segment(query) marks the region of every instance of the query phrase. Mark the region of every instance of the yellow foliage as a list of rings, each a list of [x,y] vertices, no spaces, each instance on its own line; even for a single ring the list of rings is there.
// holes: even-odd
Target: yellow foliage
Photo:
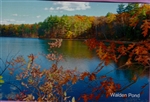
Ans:
[[[73,36],[73,32],[72,31],[68,31],[66,35],[67,35],[67,38],[72,38]]]
[[[111,14],[107,17],[107,21],[105,22],[110,23],[115,20],[116,20],[116,15],[115,14]]]

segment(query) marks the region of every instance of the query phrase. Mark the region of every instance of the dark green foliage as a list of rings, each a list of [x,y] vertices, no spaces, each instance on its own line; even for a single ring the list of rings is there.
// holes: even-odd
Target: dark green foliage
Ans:
[[[118,5],[117,13],[119,14],[125,12],[125,5],[121,3],[122,4]]]

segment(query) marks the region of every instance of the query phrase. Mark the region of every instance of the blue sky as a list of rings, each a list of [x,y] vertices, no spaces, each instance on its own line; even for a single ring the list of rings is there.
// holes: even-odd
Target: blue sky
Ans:
[[[110,3],[86,2],[68,2],[48,1],[26,0],[0,0],[0,14],[1,24],[22,24],[22,23],[26,24],[30,24],[37,23],[43,21],[49,16],[52,15],[56,15],[61,16],[65,14],[66,15],[73,15],[80,14],[78,15],[96,16],[104,16],[109,12],[115,13],[119,3]]]

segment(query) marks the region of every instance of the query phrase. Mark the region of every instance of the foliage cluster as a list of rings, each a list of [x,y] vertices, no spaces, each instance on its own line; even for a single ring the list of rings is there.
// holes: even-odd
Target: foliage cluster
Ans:
[[[1,30],[0,36],[3,37],[32,37],[37,38],[38,36],[38,31],[39,25],[37,24],[22,24],[18,25],[11,24],[7,25],[0,25],[0,32]]]
[[[150,46],[149,48],[150,42],[149,38],[150,34],[150,6],[148,5],[143,5],[137,8],[137,5],[133,5],[130,7],[131,5],[129,5],[125,8],[120,8],[123,12],[120,11],[118,15],[110,14],[112,13],[107,14],[107,18],[109,18],[110,19],[105,19],[105,17],[101,18],[97,24],[100,28],[104,27],[102,28],[104,29],[100,29],[99,33],[103,33],[104,37],[106,40],[101,39],[97,39],[97,37],[93,37],[93,38],[87,40],[86,43],[89,47],[89,49],[93,50],[94,49],[101,60],[104,61],[104,64],[107,65],[112,61],[118,63],[121,59],[122,57],[126,57],[126,61],[122,65],[118,66],[117,70],[118,69],[134,69],[135,72],[132,78],[132,82],[124,88],[120,87],[120,84],[115,84],[111,82],[111,77],[110,80],[106,80],[103,82],[101,82],[100,86],[96,88],[96,92],[98,91],[97,90],[101,89],[96,96],[94,93],[93,95],[94,91],[90,94],[84,94],[83,98],[85,102],[89,102],[87,101],[94,98],[95,99],[99,98],[104,91],[102,90],[101,86],[103,86],[106,91],[105,93],[107,98],[111,93],[115,92],[119,92],[136,82],[141,75],[145,72],[149,72],[150,66]],[[117,41],[113,41],[115,39],[110,37],[114,37],[118,38]],[[142,72],[138,72],[135,70],[140,70],[140,68],[142,68]],[[104,26],[104,25],[108,25],[108,31]],[[105,88],[103,84],[106,82],[107,84]],[[111,34],[114,36],[107,36],[107,34]],[[146,83],[142,88],[148,85],[148,83]],[[116,26],[117,25],[121,26],[120,27],[120,28]],[[141,94],[144,92],[142,91],[139,93]],[[127,8],[130,8],[130,10],[127,10]],[[117,90],[116,91],[117,88],[121,88]],[[117,36],[119,35],[120,37]],[[127,41],[130,40],[132,41]]]
[[[115,41],[111,39],[103,40],[99,40],[96,38],[94,38],[87,40],[86,44],[88,45],[90,49],[96,49],[97,54],[101,60],[104,60],[106,65],[111,61],[118,62],[119,58],[123,56],[128,56],[128,59],[126,63],[124,64],[129,65],[135,63],[137,63],[149,68],[150,66],[150,49],[149,44],[150,46],[150,41],[148,37],[150,36],[150,20],[149,16],[150,10],[150,6],[146,5],[142,5],[141,7],[135,9],[136,11],[136,13],[135,14],[131,13],[132,16],[131,17],[128,13],[124,12],[118,15],[123,20],[121,21],[125,23],[122,25],[127,27],[125,28],[128,29],[129,27],[136,31],[140,31],[140,33],[137,32],[133,34],[133,35],[143,37],[143,39],[136,39],[140,42],[130,41]],[[109,14],[108,17],[111,17],[113,20],[109,19],[112,20],[107,22],[112,23],[111,25],[112,27],[111,28],[115,26],[112,26],[117,21],[115,20],[119,20],[114,17],[114,14]],[[121,30],[125,33],[130,33],[131,36],[132,34],[133,33],[127,31]],[[134,12],[134,9],[129,12],[129,13]],[[125,35],[123,38],[126,39]],[[143,11],[143,9],[145,10],[147,11]],[[101,33],[103,33],[102,30]],[[111,30],[114,31],[116,30]],[[114,22],[112,21],[116,21]],[[128,18],[129,17],[131,18]]]
[[[65,15],[61,16],[52,16],[52,15],[48,17],[42,22],[41,22],[34,24],[26,24],[16,25],[12,24],[8,25],[0,25],[1,34],[0,36],[5,36],[30,37],[51,38],[89,38],[95,36],[100,39],[123,40],[135,40],[148,39],[149,37],[149,29],[150,9],[150,5],[148,4],[138,4],[130,3],[126,6],[122,4],[118,5],[118,9],[117,10],[118,14],[115,14],[108,12],[106,16],[95,17],[95,16],[78,15],[70,16]],[[141,36],[142,31],[140,27],[143,25],[142,29],[148,29],[143,31],[146,31],[142,33],[145,37]]]
[[[10,61],[6,61],[4,70],[6,71],[7,70],[9,71],[9,75],[6,76],[10,76],[9,80],[6,80],[5,83],[4,82],[2,79],[4,77],[0,76],[0,84],[8,84],[11,86],[15,87],[19,90],[18,91],[15,95],[8,95],[7,98],[8,100],[23,101],[38,101],[42,102],[46,101],[53,102],[67,102],[70,100],[71,102],[75,102],[75,97],[68,96],[67,93],[70,89],[72,85],[76,83],[78,79],[78,71],[77,73],[76,69],[72,70],[64,70],[63,66],[58,67],[58,62],[62,60],[63,59],[62,55],[57,53],[57,52],[52,50],[52,52],[46,55],[45,58],[46,58],[50,61],[53,62],[50,68],[46,69],[42,69],[39,65],[35,63],[36,58],[38,58],[38,56],[33,56],[35,55],[31,54],[28,56],[28,61],[27,63],[23,56],[21,56],[13,57]],[[49,43],[51,49],[54,48],[59,48],[61,45],[62,40],[60,39],[56,39],[56,41],[51,43]]]
[[[88,78],[89,82],[95,81],[98,77],[95,75],[98,73],[103,69],[102,63],[101,62],[97,68],[96,68],[94,72],[90,73],[91,72],[79,72],[76,68],[72,70],[65,70],[62,66],[58,67],[58,62],[62,60],[64,60],[63,59],[62,55],[53,50],[52,49],[50,53],[45,56],[49,61],[53,62],[50,68],[46,69],[41,69],[40,65],[36,64],[35,61],[38,56],[33,56],[35,55],[31,54],[28,56],[28,62],[22,57],[24,56],[17,56],[16,58],[12,58],[10,61],[6,61],[4,70],[6,71],[8,68],[10,77],[10,79],[4,83],[5,82],[1,80],[1,84],[8,84],[15,87],[20,91],[14,95],[11,95],[7,96],[8,101],[9,100],[22,101],[35,101],[64,102],[74,102],[80,100],[86,101],[89,98],[85,97],[86,94],[81,95],[80,99],[75,99],[75,97],[67,95],[67,94],[71,89],[71,87],[79,81],[84,81],[85,78]],[[99,95],[95,97],[94,94],[96,91],[96,89],[100,91],[101,91],[101,95],[103,94],[105,95],[106,93],[106,97],[109,97],[111,92],[115,92],[121,88],[120,84],[115,84],[112,78],[110,77],[105,76],[101,76],[101,80],[105,80],[100,83],[102,84],[99,88],[94,87],[92,94],[92,97],[90,94],[90,99],[88,100],[98,100],[100,99],[100,95]],[[49,43],[51,49],[53,48],[59,48],[61,45],[62,40],[57,38],[55,42],[53,42]],[[107,86],[109,83],[112,87]],[[2,79],[2,75],[0,78]]]

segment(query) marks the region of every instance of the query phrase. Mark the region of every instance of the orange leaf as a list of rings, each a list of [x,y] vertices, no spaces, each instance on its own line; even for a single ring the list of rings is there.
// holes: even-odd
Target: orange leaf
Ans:
[[[141,25],[141,27],[143,31],[142,33],[144,37],[148,34],[148,30],[150,29],[150,22],[147,20],[143,20],[144,23]]]
[[[95,87],[95,88],[92,89],[92,93],[97,91],[99,89]]]
[[[131,44],[127,46],[129,47],[126,49],[131,50],[135,45],[135,44]]]
[[[94,94],[91,94],[88,96],[90,101],[91,100],[94,98]]]
[[[120,45],[122,46],[119,46],[118,51],[120,53],[123,55],[126,55],[126,47],[124,45]]]
[[[80,77],[81,80],[84,80],[85,77],[89,75],[89,72],[83,72]]]
[[[76,75],[75,74],[72,80],[72,84],[75,84],[77,81],[78,80]]]
[[[92,81],[96,79],[96,75],[93,73],[89,76],[89,80]]]
[[[107,86],[105,87],[106,93],[106,98],[107,98],[112,94],[110,93],[114,93],[115,88],[114,85],[109,85],[111,86]]]
[[[97,102],[99,99],[100,99],[101,95],[102,94],[98,94],[95,98]]]
[[[106,75],[104,75],[99,78],[102,79],[106,78]]]
[[[83,98],[84,102],[88,102],[88,95],[84,94],[81,96]]]
[[[138,80],[137,79],[137,76],[135,74],[132,79],[134,81]]]
[[[144,92],[143,89],[140,93],[141,96]]]
[[[127,65],[131,65],[132,64],[131,59],[130,57],[125,64]]]
[[[37,100],[38,102],[42,102],[43,100],[40,96]]]
[[[108,59],[105,59],[105,65],[111,64],[110,63],[110,59],[106,58]]]

